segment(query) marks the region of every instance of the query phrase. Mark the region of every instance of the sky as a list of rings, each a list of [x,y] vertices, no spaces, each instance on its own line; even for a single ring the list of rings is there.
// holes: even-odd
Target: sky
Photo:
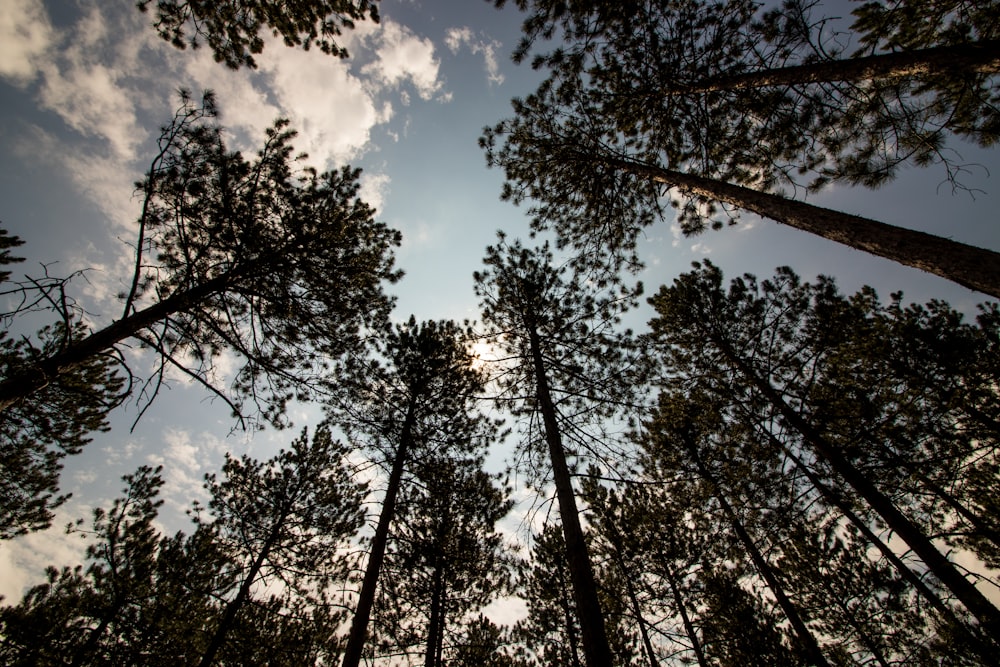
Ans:
[[[541,76],[510,61],[522,17],[512,6],[500,11],[484,0],[382,0],[380,24],[362,23],[342,38],[352,56],[343,62],[314,50],[306,52],[270,40],[258,60],[259,70],[234,72],[215,62],[206,49],[178,51],[158,38],[131,0],[86,3],[4,0],[0,21],[0,223],[27,243],[18,252],[27,259],[14,274],[40,276],[43,262],[54,275],[87,269],[74,286],[96,327],[111,321],[119,308],[114,298],[126,278],[139,202],[133,191],[153,153],[158,127],[171,119],[179,88],[215,91],[232,147],[253,152],[273,119],[286,116],[297,131],[296,148],[310,154],[307,163],[324,170],[347,164],[364,168],[363,197],[378,209],[378,217],[404,234],[396,263],[407,275],[389,290],[398,298],[394,319],[477,319],[472,277],[498,228],[517,238],[527,236],[526,211],[499,200],[502,173],[488,169],[477,141],[482,129],[509,115],[511,97],[529,95]],[[122,475],[143,464],[165,465],[165,515],[178,515],[199,494],[203,474],[219,470],[225,452],[268,458],[303,426],[317,423],[319,411],[297,407],[293,432],[235,433],[226,408],[200,390],[176,379],[131,431],[136,406],[127,404],[113,415],[113,432],[98,435],[82,455],[67,459],[62,488],[74,496],[59,512],[54,529],[0,544],[0,594],[15,601],[27,585],[41,581],[44,566],[80,563],[82,548],[78,535],[66,535],[61,528],[118,495]],[[650,294],[701,258],[710,258],[730,277],[748,271],[767,278],[778,265],[789,265],[805,278],[833,274],[846,293],[871,284],[884,296],[901,289],[908,300],[944,299],[970,314],[983,296],[934,277],[771,222],[746,216],[740,226],[685,239],[667,222],[648,228],[640,243],[647,266],[641,276]],[[813,203],[999,250],[996,199],[1000,163],[994,153],[973,146],[955,146],[958,161],[970,165],[963,182],[975,192],[953,192],[940,168],[906,169],[898,181],[875,192],[836,186],[810,198]],[[632,316],[640,326],[647,312]]]

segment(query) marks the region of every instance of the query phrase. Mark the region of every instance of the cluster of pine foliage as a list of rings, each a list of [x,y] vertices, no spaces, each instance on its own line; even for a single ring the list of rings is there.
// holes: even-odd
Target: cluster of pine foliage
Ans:
[[[108,428],[110,412],[128,401],[144,413],[169,373],[181,373],[220,399],[243,426],[286,426],[290,402],[319,401],[328,418],[268,461],[232,457],[203,483],[209,502],[191,505],[191,531],[167,535],[157,526],[163,471],[145,466],[125,478],[122,496],[74,528],[89,538],[85,564],[47,570],[47,580],[0,610],[0,661],[12,665],[588,665],[989,665],[1000,650],[996,571],[1000,561],[1000,306],[986,302],[969,322],[944,302],[908,306],[899,293],[884,301],[870,288],[845,296],[827,276],[808,283],[786,267],[764,280],[746,274],[726,282],[719,266],[701,262],[648,298],[655,315],[643,334],[623,328],[622,317],[638,305],[636,238],[644,227],[666,218],[690,234],[736,222],[739,210],[768,217],[1000,297],[1000,253],[809,205],[797,196],[836,182],[873,187],[889,181],[903,164],[938,165],[962,187],[947,141],[956,137],[992,146],[1000,136],[995,75],[1000,69],[1000,4],[978,0],[874,0],[856,5],[849,33],[832,33],[821,3],[796,0],[765,7],[747,0],[515,0],[527,16],[516,56],[549,74],[538,90],[480,138],[489,162],[506,172],[505,197],[530,204],[535,230],[553,236],[562,261],[546,242],[528,246],[501,233],[474,278],[483,324],[390,319],[398,238],[358,196],[358,170],[318,173],[293,158],[288,123],[278,119],[252,159],[227,149],[210,94],[198,103],[184,93],[138,189],[142,205],[119,319],[94,328],[72,296],[72,277],[11,278],[19,239],[0,233],[2,293],[13,306],[0,316],[0,540],[49,527],[58,506],[61,462]],[[374,2],[193,3],[157,2],[154,29],[180,48],[206,42],[221,62],[254,68],[264,28],[294,45],[347,57],[333,37],[377,13]],[[530,554],[518,554],[496,526],[514,507],[508,485],[482,469],[486,452],[503,441],[512,446],[511,464],[539,496]],[[511,627],[485,617],[485,606],[505,596],[523,600],[527,614]],[[475,362],[474,341],[491,345],[496,361]],[[240,361],[226,378],[219,371],[223,357]],[[378,499],[370,531],[366,501]]]

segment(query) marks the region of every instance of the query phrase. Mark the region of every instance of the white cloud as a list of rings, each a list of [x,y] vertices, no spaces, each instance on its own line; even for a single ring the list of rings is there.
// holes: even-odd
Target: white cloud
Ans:
[[[162,465],[164,484],[161,495],[167,505],[181,511],[189,509],[194,498],[203,499],[207,496],[202,486],[204,475],[209,472],[216,472],[220,469],[223,453],[227,448],[227,442],[207,432],[200,433],[195,441],[187,430],[169,429],[164,434],[165,447],[160,451],[147,456],[147,461],[152,465]]]
[[[90,516],[90,508],[79,504],[73,504],[70,510],[65,505],[56,510],[52,528],[0,543],[0,594],[8,604],[17,604],[27,588],[45,582],[44,568],[50,565],[60,568],[82,562],[87,543],[79,533],[69,534],[65,533],[65,526],[78,518]]]
[[[501,42],[495,40],[477,39],[470,27],[451,28],[447,31],[445,43],[454,55],[465,45],[474,55],[482,55],[489,82],[495,85],[501,85],[505,79],[504,75],[499,70],[499,64],[497,53],[502,46]]]
[[[214,90],[219,107],[221,124],[230,132],[227,138],[235,142],[229,147],[233,149],[256,151],[264,140],[265,131],[282,112],[268,97],[265,91],[255,85],[252,76],[245,70],[233,71],[215,61],[210,50],[203,48],[190,52],[186,59],[184,72],[192,81],[188,86],[196,96],[207,90]],[[266,51],[275,50],[281,55],[290,50],[284,49],[280,43],[267,45]],[[271,65],[274,59],[269,59],[263,64]]]
[[[371,128],[392,118],[392,107],[387,103],[379,106],[362,81],[350,73],[348,63],[328,56],[316,50],[282,49],[279,56],[262,64],[262,70],[269,75],[279,107],[289,115],[292,127],[300,133],[295,145],[311,155],[310,163],[325,162],[327,167],[346,162],[360,153],[369,142]]]
[[[53,30],[47,14],[41,0],[5,0],[3,9],[0,13],[0,76],[10,79],[17,85],[26,85],[36,78],[38,70],[38,62],[52,46]]]
[[[368,74],[386,86],[394,87],[408,80],[415,86],[420,97],[425,100],[430,100],[442,88],[442,82],[438,79],[440,61],[435,57],[433,43],[428,39],[421,39],[405,27],[390,21],[383,21],[381,31],[375,36],[380,43],[376,50],[377,60],[363,68],[363,73]]]
[[[90,8],[71,33],[58,57],[42,64],[43,81],[40,93],[42,106],[60,115],[67,124],[85,136],[108,140],[115,156],[127,160],[135,158],[135,147],[145,139],[146,132],[137,118],[137,109],[142,101],[148,101],[149,93],[148,86],[139,86],[129,78],[142,74],[139,55],[144,45],[145,26],[136,25],[130,14],[115,17],[120,21],[111,26],[99,7]]]
[[[360,198],[371,206],[378,212],[382,209],[386,195],[388,194],[390,182],[390,177],[384,173],[363,172],[360,179],[360,189],[359,194]]]

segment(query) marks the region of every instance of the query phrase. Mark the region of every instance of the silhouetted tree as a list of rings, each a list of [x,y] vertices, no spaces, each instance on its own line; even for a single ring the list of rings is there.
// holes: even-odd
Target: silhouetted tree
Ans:
[[[356,667],[360,662],[368,634],[368,627],[379,586],[380,576],[405,474],[411,471],[412,463],[433,454],[443,457],[457,456],[480,449],[496,435],[497,425],[476,412],[476,402],[484,387],[485,376],[473,367],[467,331],[452,321],[418,323],[412,316],[407,323],[396,327],[382,336],[381,347],[384,366],[375,361],[354,373],[355,381],[345,383],[345,401],[331,409],[358,443],[363,443],[384,457],[389,471],[387,485],[368,556],[368,560],[344,655],[343,667]]]
[[[134,267],[120,319],[94,332],[81,323],[81,314],[66,292],[65,281],[46,279],[17,287],[27,296],[19,314],[46,308],[58,319],[32,339],[0,333],[0,430],[4,455],[2,475],[4,509],[0,533],[5,537],[48,525],[55,497],[61,457],[80,451],[90,431],[105,429],[107,410],[124,400],[121,369],[145,410],[157,394],[169,368],[195,381],[225,401],[242,423],[261,419],[284,426],[287,401],[306,399],[335,380],[334,366],[346,355],[362,352],[368,330],[381,328],[392,302],[382,289],[401,275],[392,268],[391,248],[399,243],[399,234],[374,221],[372,209],[356,198],[358,171],[349,169],[320,175],[310,169],[295,171],[287,123],[278,120],[253,163],[226,149],[210,95],[199,108],[185,95],[180,108],[159,139],[159,150],[139,190],[143,196]],[[155,371],[148,378],[130,370],[125,349],[131,342],[153,353]],[[225,353],[243,361],[232,378],[226,378],[216,362]]]
[[[91,528],[84,533],[95,540],[86,550],[86,566],[47,568],[47,582],[30,588],[18,604],[0,609],[0,658],[9,665],[107,665],[192,664],[207,642],[203,629],[217,618],[216,596],[224,595],[234,584],[226,575],[227,560],[206,530],[164,538],[154,525],[162,501],[157,497],[163,482],[159,470],[144,466],[125,478],[124,496],[115,500],[109,510],[95,509]]]
[[[153,398],[166,369],[171,366],[221,396],[238,416],[243,417],[248,399],[264,418],[280,424],[287,400],[305,397],[329,377],[331,363],[363,346],[361,334],[368,328],[381,326],[392,302],[382,291],[383,281],[395,281],[400,274],[392,269],[391,248],[399,243],[399,234],[374,221],[372,209],[356,198],[358,171],[347,169],[320,175],[308,169],[295,173],[290,142],[294,135],[281,120],[268,132],[265,145],[253,163],[226,149],[220,127],[210,122],[216,111],[211,96],[198,108],[184,95],[181,107],[159,139],[159,151],[139,188],[143,195],[134,268],[120,320],[36,359],[29,359],[0,382],[0,407],[5,411],[61,375],[99,356],[114,355],[125,340],[132,339],[151,349],[158,359],[158,370],[142,389]],[[226,351],[244,359],[229,392],[215,384],[213,361]]]
[[[997,610],[933,542],[911,494],[895,494],[894,469],[878,469],[866,463],[864,452],[879,452],[883,446],[904,444],[889,431],[876,438],[856,438],[847,425],[867,427],[876,422],[854,409],[867,406],[864,402],[822,400],[827,369],[833,379],[846,358],[837,361],[838,339],[846,330],[832,325],[831,313],[842,303],[828,278],[815,286],[801,284],[789,269],[780,270],[777,277],[760,285],[750,276],[734,280],[728,293],[722,289],[721,272],[710,263],[678,278],[672,287],[663,289],[652,301],[660,316],[651,323],[670,372],[681,385],[685,378],[716,378],[715,401],[753,407],[752,428],[774,429],[773,423],[782,427],[771,432],[790,440],[814,469],[830,476],[834,485],[849,489],[862,505],[909,546],[938,581],[976,617],[983,632],[997,637]],[[877,397],[883,386],[871,385],[853,395]],[[959,627],[967,642],[976,643],[970,629]],[[830,418],[843,408],[844,423]],[[925,466],[936,475],[935,464],[928,459]],[[689,353],[693,346],[702,351],[697,356]],[[772,449],[769,457],[781,453]]]
[[[510,558],[506,555],[502,537],[496,530],[496,523],[508,513],[513,503],[506,498],[507,490],[498,486],[482,469],[482,459],[430,454],[415,464],[412,481],[401,489],[396,518],[390,532],[390,545],[383,568],[384,596],[388,607],[377,614],[375,632],[395,653],[423,645],[425,667],[452,663],[466,619],[504,592],[509,586]]]
[[[281,585],[292,603],[281,601],[277,608],[294,603],[296,597],[312,601],[332,585],[346,579],[349,567],[343,552],[347,541],[363,524],[361,504],[365,487],[352,480],[346,461],[347,447],[334,440],[328,427],[320,426],[310,439],[305,431],[275,457],[262,463],[245,456],[237,459],[227,455],[221,482],[213,475],[207,475],[205,486],[211,496],[207,509],[210,518],[202,517],[200,507],[196,507],[195,520],[197,525],[210,526],[219,547],[233,564],[233,578],[240,583],[235,593],[228,599],[201,661],[203,667],[210,666],[226,644],[227,638],[251,600],[256,588]]]
[[[529,39],[558,34],[564,38],[559,47],[534,59],[551,73],[534,94],[514,101],[515,116],[485,130],[482,140],[489,164],[503,167],[507,176],[504,198],[532,202],[535,228],[555,230],[561,240],[598,261],[635,262],[635,236],[646,225],[665,217],[674,205],[681,228],[688,234],[735,221],[731,209],[744,210],[952,280],[966,286],[1000,298],[1000,255],[991,251],[789,199],[775,190],[806,173],[816,176],[807,187],[820,188],[830,177],[877,184],[886,181],[899,161],[929,162],[946,154],[941,142],[950,131],[971,134],[988,144],[1000,136],[992,86],[982,74],[936,76],[934,84],[917,82],[870,85],[870,81],[838,83],[847,90],[799,90],[787,85],[686,94],[672,92],[717,76],[829,57],[813,48],[807,8],[792,0],[775,15],[760,15],[759,5],[748,1],[627,4],[591,1],[572,4],[542,0],[517,4],[533,9],[524,25]],[[805,20],[804,37],[794,27]],[[991,43],[992,62],[996,62],[996,43]]]
[[[123,380],[116,372],[117,358],[110,355],[94,357],[70,372],[55,378],[36,393],[30,405],[12,405],[0,418],[0,540],[49,527],[55,509],[69,497],[57,495],[61,460],[67,455],[79,453],[92,433],[107,430],[107,412],[124,398]],[[44,276],[10,282],[11,270],[0,271],[0,294],[7,299],[11,309],[0,315],[0,376],[7,377],[24,365],[53,353],[86,335],[87,330],[81,321],[81,313],[67,292],[67,285],[74,276],[65,279],[50,276],[46,267]],[[55,314],[59,321],[44,327],[31,337],[13,329],[24,318],[29,318],[39,311]],[[11,249],[23,245],[22,240],[0,228],[0,266],[21,262],[23,258],[11,256]]]
[[[634,290],[598,279],[591,287],[584,276],[555,266],[548,247],[528,250],[518,242],[508,244],[502,233],[498,245],[487,248],[486,271],[474,275],[488,336],[499,347],[507,361],[498,382],[500,404],[522,419],[522,447],[535,472],[551,467],[574,595],[588,665],[610,664],[613,660],[571,479],[568,455],[589,456],[595,464],[606,464],[613,455],[613,443],[601,429],[605,421],[634,406],[635,372],[639,367],[629,342],[630,332],[617,332],[618,316],[634,302],[642,286]],[[536,472],[536,479],[547,480]],[[538,447],[544,441],[545,451]]]

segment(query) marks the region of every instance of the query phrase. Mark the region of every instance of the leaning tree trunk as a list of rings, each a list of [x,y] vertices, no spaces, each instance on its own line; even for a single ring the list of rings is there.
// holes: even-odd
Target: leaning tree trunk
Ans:
[[[578,158],[589,161],[597,160],[617,169],[700,196],[723,202],[827,239],[940,276],[968,288],[1000,299],[1000,253],[961,243],[937,236],[888,224],[725,182],[625,159],[607,156],[595,157],[582,154]]]
[[[971,525],[977,535],[1000,547],[1000,533],[991,526],[987,524],[983,517],[978,515],[943,487],[921,471],[921,465],[906,461],[888,447],[882,441],[877,441],[877,445],[891,465],[908,470],[912,476],[932,494],[949,507],[952,511]],[[906,445],[911,446],[912,442],[904,441]]]
[[[867,477],[849,461],[837,447],[830,443],[785,401],[769,382],[760,376],[725,342],[713,335],[713,341],[729,362],[733,364],[752,386],[756,387],[792,428],[796,429],[819,456],[823,458],[870,506],[903,541],[909,546],[940,581],[978,620],[984,631],[995,640],[1000,639],[1000,612],[955,566],[916,525],[911,522]]]
[[[595,580],[579,517],[554,405],[549,388],[537,330],[529,328],[529,339],[534,371],[538,405],[542,414],[546,438],[552,465],[574,597],[580,622],[585,657],[588,667],[611,666],[613,662],[604,624],[603,614],[600,607]]]
[[[695,443],[689,441],[684,443],[697,466],[699,475],[712,487],[712,493],[759,574],[765,582],[792,628],[804,653],[814,664],[823,667],[830,667],[818,643],[794,604],[786,593],[775,572],[744,527],[736,513],[724,495],[720,486],[715,480],[714,476],[706,467],[697,451]]]
[[[681,594],[676,574],[668,562],[664,561],[663,566],[671,593],[676,607],[680,616],[685,632],[691,644],[692,650],[695,654],[699,667],[709,667],[709,663],[705,655],[696,631],[689,615],[682,595]]]
[[[827,82],[842,82],[968,73],[980,73],[987,74],[1000,72],[1000,40],[979,42],[854,58],[821,61],[807,64],[749,72],[737,75],[721,75],[708,78],[689,85],[676,86],[663,91],[668,95],[684,95],[775,86],[785,86]]]
[[[35,362],[0,381],[0,412],[45,386],[59,375],[67,372],[98,355],[112,350],[116,345],[169,316],[189,309],[214,294],[224,291],[238,278],[254,267],[250,264],[237,270],[227,272],[189,289],[172,295],[148,307],[134,313],[74,343],[59,352],[39,361]]]
[[[850,505],[838,492],[827,485],[792,451],[769,434],[772,444],[780,448],[784,453],[805,475],[814,488],[830,503],[839,509],[841,513],[861,534],[869,543],[876,547],[883,556],[906,581],[949,623],[958,628],[964,627],[952,610],[929,588],[917,574],[913,572],[885,542],[875,534],[865,521],[856,513]]]
[[[387,547],[389,528],[394,516],[397,498],[412,436],[412,431],[415,419],[416,397],[411,396],[395,455],[386,493],[383,501],[378,524],[375,532],[357,607],[353,618],[343,661],[343,667],[356,667],[360,664],[372,608],[374,603],[378,580]]]
[[[613,523],[608,522],[608,537],[618,569],[621,574],[639,631],[644,650],[646,654],[649,667],[659,667],[655,655],[650,639],[646,620],[644,618],[633,578],[622,551],[623,538]]]
[[[276,540],[277,535],[285,519],[284,514],[277,519],[269,536],[258,555],[254,560],[235,597],[227,604],[222,618],[200,663],[200,667],[210,667],[214,660],[217,653],[221,649],[238,613],[249,597],[250,591],[258,575]]]

